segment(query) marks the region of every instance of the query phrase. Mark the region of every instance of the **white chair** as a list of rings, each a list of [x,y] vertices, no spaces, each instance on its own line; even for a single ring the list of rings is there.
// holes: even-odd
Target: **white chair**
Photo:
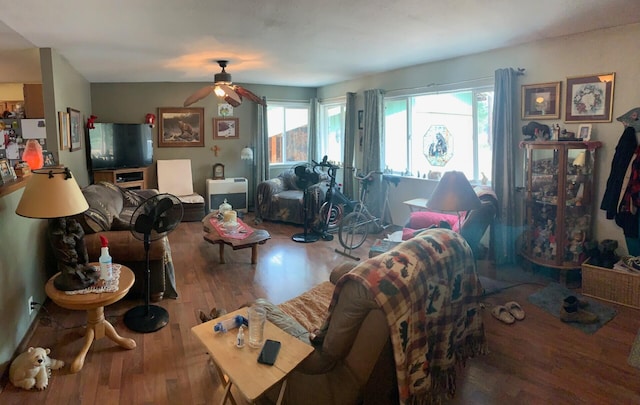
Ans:
[[[205,213],[205,201],[204,197],[194,192],[191,165],[191,159],[174,159],[172,160],[157,160],[157,171],[158,189],[160,193],[168,193],[174,195],[179,198],[183,205],[184,212],[182,221],[189,222],[201,221]]]

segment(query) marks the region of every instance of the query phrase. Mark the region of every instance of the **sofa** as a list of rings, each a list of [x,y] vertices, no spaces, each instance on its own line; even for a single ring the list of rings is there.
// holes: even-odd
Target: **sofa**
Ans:
[[[333,269],[330,280],[295,298],[279,305],[274,305],[265,300],[257,301],[267,308],[268,319],[292,335],[314,346],[314,351],[288,377],[284,400],[285,404],[346,404],[437,403],[454,395],[456,371],[467,359],[486,352],[486,342],[479,304],[482,288],[476,273],[473,255],[469,246],[459,234],[447,229],[429,229],[389,251],[358,264],[353,262],[344,263]],[[278,386],[267,393],[268,399],[274,399],[279,390]]]
[[[264,181],[258,184],[256,191],[257,195],[256,200],[257,205],[256,210],[256,220],[260,221],[264,219],[274,221],[279,221],[297,224],[304,224],[304,207],[303,202],[304,190],[296,185],[297,177],[293,168],[286,170],[275,178]],[[325,173],[321,173],[319,182],[309,187],[307,203],[309,224],[312,224],[324,201],[327,188],[326,180],[329,178]]]
[[[100,182],[83,188],[82,192],[89,205],[89,209],[83,213],[74,217],[82,226],[85,234],[84,240],[90,261],[97,261],[100,255],[101,247],[100,235],[105,236],[109,242],[109,252],[114,262],[131,268],[135,275],[135,283],[129,293],[131,297],[144,297],[144,293],[146,273],[146,256],[143,242],[133,236],[129,229],[129,222],[135,210],[142,202],[158,193],[156,189],[138,190],[133,190],[122,188],[107,182]],[[157,301],[167,298],[177,298],[174,270],[168,238],[166,236],[151,243],[149,251],[150,266],[150,301]]]

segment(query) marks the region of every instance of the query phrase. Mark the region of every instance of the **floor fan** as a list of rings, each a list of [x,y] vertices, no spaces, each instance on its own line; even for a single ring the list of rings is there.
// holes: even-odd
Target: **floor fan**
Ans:
[[[292,240],[302,243],[309,243],[319,241],[319,236],[308,232],[308,188],[313,185],[319,182],[320,178],[319,174],[307,165],[297,165],[294,170],[296,177],[296,186],[301,189],[303,189],[303,222],[304,232],[292,235]]]
[[[161,239],[177,227],[183,217],[183,208],[181,202],[176,196],[169,194],[158,194],[142,202],[133,213],[130,223],[130,230],[135,238],[143,241],[146,257],[146,267],[144,291],[145,304],[132,308],[124,314],[124,323],[131,330],[143,333],[155,332],[168,324],[169,315],[166,309],[156,305],[150,305],[150,266],[149,251],[151,242]]]

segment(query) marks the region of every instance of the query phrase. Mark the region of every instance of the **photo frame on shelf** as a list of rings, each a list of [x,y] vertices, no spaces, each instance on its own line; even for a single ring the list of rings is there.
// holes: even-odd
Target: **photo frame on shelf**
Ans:
[[[521,85],[521,107],[522,105],[521,116],[522,119],[535,119],[539,120],[550,119],[560,119],[560,103],[561,81],[548,83],[525,85]]]
[[[217,117],[213,119],[213,139],[239,139],[239,119],[230,117]]]
[[[590,141],[591,137],[592,129],[592,124],[580,124],[577,132],[576,137],[582,139],[582,141]]]
[[[43,167],[51,167],[56,166],[55,158],[52,152],[50,151],[43,151],[44,165]]]
[[[204,147],[204,108],[158,108],[158,147]]]
[[[72,108],[66,108],[69,115],[69,125],[70,147],[70,151],[75,151],[81,149],[81,142],[83,133],[83,128],[80,111]]]
[[[58,117],[59,133],[60,149],[65,150],[70,148],[69,113],[63,111],[58,111]]]
[[[567,77],[565,106],[566,110],[565,122],[612,122],[612,117],[613,99],[614,91],[615,73],[605,73],[585,76],[573,77]]]
[[[0,159],[0,180],[1,178],[3,184],[16,179],[15,174],[15,173],[12,169],[7,159]]]

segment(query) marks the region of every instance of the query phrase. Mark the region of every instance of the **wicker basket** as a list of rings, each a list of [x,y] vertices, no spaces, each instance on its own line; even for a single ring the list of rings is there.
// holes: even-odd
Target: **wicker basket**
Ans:
[[[640,309],[640,274],[634,274],[619,270],[600,267],[589,264],[587,259],[582,265],[582,292],[584,295],[627,306]]]

